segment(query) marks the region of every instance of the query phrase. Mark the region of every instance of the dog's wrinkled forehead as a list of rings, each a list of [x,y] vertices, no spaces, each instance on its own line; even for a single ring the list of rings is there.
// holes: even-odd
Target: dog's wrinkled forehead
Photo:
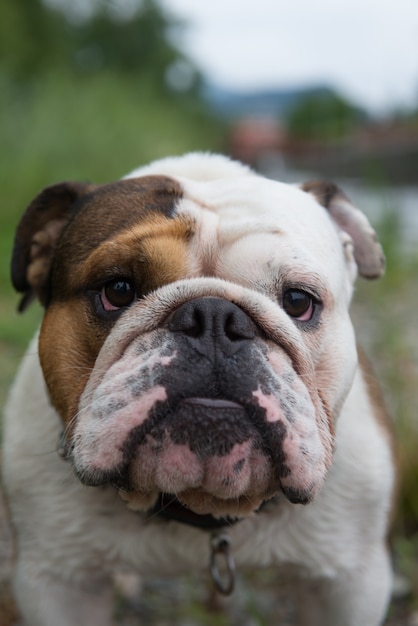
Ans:
[[[274,258],[286,258],[289,263],[296,265],[300,262],[309,267],[320,270],[321,265],[328,266],[330,256],[336,256],[342,262],[341,244],[336,230],[325,209],[310,195],[295,187],[259,177],[249,177],[244,179],[212,182],[181,181],[184,190],[183,201],[178,204],[178,211],[196,215],[196,221],[200,228],[201,245],[212,235],[221,252],[226,249],[233,250],[235,256],[242,254],[243,259],[255,255],[258,264],[267,263],[271,266]],[[198,212],[194,211],[192,207],[198,207]]]
[[[366,278],[378,278],[384,272],[384,257],[374,231],[366,218],[334,184],[314,180],[298,187],[273,181],[258,175],[245,166],[218,155],[191,154],[157,162],[135,171],[123,180],[107,185],[96,185],[74,182],[63,182],[44,189],[28,206],[17,229],[12,262],[12,278],[15,288],[24,294],[20,307],[22,311],[36,295],[45,306],[54,298],[65,299],[117,277],[139,277],[146,281],[142,293],[182,278],[209,276],[235,281],[260,291],[265,277],[277,275],[278,269],[292,268],[294,287],[299,279],[302,287],[307,285],[306,276],[323,276],[333,293],[335,289],[349,291],[358,273]]]
[[[60,267],[59,276],[74,274],[74,265],[95,270],[110,264],[116,268],[142,263],[147,279],[146,291],[180,278],[202,275],[225,278],[259,290],[261,281],[276,279],[282,273],[287,275],[291,266],[294,281],[303,283],[312,275],[325,276],[331,289],[339,287],[344,264],[341,242],[326,210],[309,194],[295,187],[254,176],[227,178],[214,181],[196,181],[155,175],[128,179],[98,189],[81,200],[82,205],[76,220],[70,222],[60,244],[58,257],[63,264],[71,258],[71,268]],[[101,222],[100,228],[94,227],[99,213]]]
[[[320,206],[312,195],[292,186],[254,176],[244,176],[204,181],[152,175],[132,178],[99,188],[81,199],[81,206],[76,220],[70,221],[60,243],[55,276],[68,277],[69,289],[76,288],[81,278],[87,285],[95,273],[105,272],[99,279],[105,279],[108,271],[135,266],[134,273],[142,275],[147,282],[142,287],[144,293],[176,280],[198,276],[213,276],[236,282],[259,291],[264,282],[280,281],[280,275],[294,283],[307,284],[316,276],[327,283],[330,291],[341,290],[341,277],[344,270],[344,255],[337,231],[324,207]],[[96,224],[100,214],[100,229]]]
[[[338,260],[344,259],[346,274],[349,283],[353,283],[358,273],[368,279],[378,278],[383,274],[385,265],[384,256],[374,231],[364,214],[353,205],[348,198],[335,184],[324,181],[309,181],[298,187],[273,181],[260,176],[241,163],[229,160],[220,155],[193,154],[163,159],[135,171],[126,178],[159,173],[174,177],[181,184],[184,199],[191,199],[203,210],[216,215],[220,222],[217,226],[218,240],[230,240],[251,231],[258,236],[259,247],[265,251],[266,241],[261,245],[261,233],[281,235],[281,246],[292,241],[293,245],[286,250],[292,264],[299,256],[294,247],[305,252],[307,264],[313,257],[320,264],[325,262],[328,276],[332,273],[331,256],[337,264],[335,274],[341,282],[341,268]],[[210,225],[215,226],[214,220],[204,219],[206,239],[210,233]],[[177,207],[179,211],[186,211],[186,202]],[[250,250],[248,241],[246,241],[246,253]],[[187,209],[194,213],[189,203]]]

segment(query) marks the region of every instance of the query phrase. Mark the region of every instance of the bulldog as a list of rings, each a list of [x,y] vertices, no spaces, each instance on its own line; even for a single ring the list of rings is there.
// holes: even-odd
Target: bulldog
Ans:
[[[143,577],[209,571],[216,586],[227,594],[234,585],[235,569],[275,566],[282,572],[298,572],[298,622],[305,626],[376,626],[383,622],[391,590],[391,568],[386,541],[394,486],[394,464],[390,430],[370,369],[358,355],[349,309],[355,277],[378,278],[384,271],[384,255],[368,220],[335,185],[316,181],[296,187],[264,178],[243,165],[215,155],[193,154],[165,159],[139,169],[117,182],[101,185],[66,182],[44,189],[30,204],[17,229],[12,265],[13,286],[22,294],[21,311],[37,296],[45,310],[40,332],[27,351],[5,411],[3,442],[3,478],[16,538],[14,589],[23,620],[30,626],[106,626],[112,624],[113,573],[120,570],[136,572]]]

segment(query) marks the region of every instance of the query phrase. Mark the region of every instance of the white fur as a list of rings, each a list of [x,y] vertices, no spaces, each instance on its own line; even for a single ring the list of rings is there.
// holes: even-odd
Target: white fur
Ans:
[[[255,176],[255,173],[247,166],[237,161],[233,161],[221,155],[197,152],[175,157],[167,157],[138,168],[129,173],[125,178],[131,178],[149,175],[164,175],[176,178],[186,176],[189,180],[204,181],[219,180],[223,178],[231,178],[238,177]]]
[[[86,488],[75,478],[68,463],[55,454],[62,425],[48,399],[37,354],[37,337],[27,352],[10,395],[4,419],[3,477],[19,542],[14,588],[27,626],[111,626],[112,602],[111,577],[119,570],[132,570],[142,575],[170,575],[200,571],[209,566],[209,536],[203,531],[173,522],[147,521],[143,515],[130,511],[112,488]],[[378,626],[383,620],[391,589],[391,569],[385,542],[394,481],[393,461],[387,432],[377,420],[360,368],[356,368],[352,386],[344,402],[336,426],[336,442],[333,463],[323,488],[312,504],[303,507],[284,500],[244,519],[228,529],[237,569],[274,565],[285,571],[288,566],[300,573],[300,626]],[[180,177],[186,192],[185,205],[189,211],[206,201],[204,210],[212,214],[213,206],[224,212],[224,238],[254,219],[252,246],[257,245],[257,224],[274,226],[273,213],[280,214],[280,220],[300,233],[306,254],[320,275],[325,273],[336,302],[333,315],[321,335],[323,355],[317,354],[318,379],[332,380],[335,368],[343,367],[338,383],[342,389],[350,387],[355,347],[347,310],[352,290],[350,269],[346,267],[335,230],[325,212],[309,196],[298,190],[266,181],[241,165],[216,157],[190,155],[184,160],[168,159],[134,172],[130,176],[159,173]],[[245,247],[221,253],[223,271],[232,273],[225,277],[251,290],[259,279],[265,246],[260,244],[258,263],[237,279]],[[230,187],[222,182],[233,177],[241,178],[238,208],[236,194],[230,203]],[[156,300],[149,310],[158,317],[165,308]],[[317,346],[307,338],[304,349],[315,355]],[[269,297],[259,296],[267,310],[274,305]],[[284,242],[281,261],[292,253]],[[337,389],[329,390],[339,410]],[[282,208],[290,206],[295,210],[291,217]],[[324,225],[318,233],[314,227],[318,220]],[[309,585],[315,580],[315,594]],[[260,209],[254,218],[254,205]],[[213,223],[209,216],[204,223]]]
[[[146,522],[140,515],[130,511],[112,490],[83,487],[73,475],[67,463],[58,457],[55,451],[60,432],[60,423],[47,398],[37,357],[35,340],[25,357],[9,401],[4,427],[5,440],[3,477],[11,498],[13,518],[20,535],[19,558],[15,584],[18,600],[30,626],[47,626],[110,625],[112,593],[106,582],[114,570],[130,568],[145,575],[169,575],[199,571],[209,563],[209,540],[202,531],[174,523]],[[307,615],[300,624],[321,626],[376,626],[381,623],[391,587],[391,570],[385,544],[386,529],[393,483],[393,467],[386,434],[374,420],[362,377],[359,371],[338,422],[335,458],[325,486],[315,501],[306,507],[285,502],[240,522],[229,530],[233,554],[238,568],[273,565],[296,565],[304,576],[317,580],[324,596],[321,600],[322,610],[316,621]],[[101,617],[92,617],[93,606],[103,608]],[[62,606],[64,599],[72,609],[66,617]],[[30,391],[22,395],[22,387]]]

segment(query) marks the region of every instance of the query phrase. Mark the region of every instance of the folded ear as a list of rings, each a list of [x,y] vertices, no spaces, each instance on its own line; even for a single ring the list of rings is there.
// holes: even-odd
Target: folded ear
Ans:
[[[348,234],[353,244],[354,256],[360,275],[369,279],[379,278],[385,271],[385,258],[382,248],[377,239],[376,234],[365,215],[351,203],[347,196],[335,184],[322,181],[309,181],[300,186],[303,190],[314,195],[317,201],[329,211],[330,215],[340,230]]]
[[[31,202],[21,219],[16,232],[11,267],[12,283],[17,291],[24,294],[19,306],[19,311],[23,311],[37,295],[43,305],[47,304],[49,277],[54,252],[58,239],[71,216],[77,209],[76,203],[79,199],[94,189],[93,185],[74,182],[64,182],[46,188]]]

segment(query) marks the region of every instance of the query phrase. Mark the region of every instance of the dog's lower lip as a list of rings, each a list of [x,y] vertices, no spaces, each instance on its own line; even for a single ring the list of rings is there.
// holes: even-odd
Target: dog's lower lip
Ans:
[[[180,404],[188,404],[197,405],[212,409],[224,409],[228,408],[233,409],[243,409],[242,405],[235,402],[223,399],[215,399],[200,397],[190,397],[192,398],[187,398],[180,401]]]

